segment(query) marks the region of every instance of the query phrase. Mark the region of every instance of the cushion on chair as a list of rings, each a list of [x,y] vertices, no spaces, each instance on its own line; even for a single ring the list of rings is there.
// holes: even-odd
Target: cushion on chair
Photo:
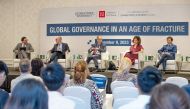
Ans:
[[[171,65],[175,64],[175,60],[167,60],[167,65]]]
[[[65,63],[66,61],[66,59],[58,59],[58,63]]]

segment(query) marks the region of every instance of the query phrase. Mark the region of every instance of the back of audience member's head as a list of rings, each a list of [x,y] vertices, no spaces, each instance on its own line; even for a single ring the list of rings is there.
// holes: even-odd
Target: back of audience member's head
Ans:
[[[41,76],[44,82],[48,89],[48,90],[53,91],[58,91],[61,87],[62,86],[64,85],[65,71],[63,67],[59,64],[58,63],[55,63],[47,65],[47,67],[43,68],[41,72]]]
[[[30,70],[30,61],[27,59],[21,59],[19,63],[19,68],[21,73],[28,73]]]
[[[9,97],[9,94],[8,93],[4,91],[0,91],[0,109],[4,109],[4,107]]]
[[[147,108],[152,109],[190,109],[190,103],[187,95],[182,89],[175,85],[166,83],[165,84],[159,85],[154,88],[152,92],[152,96],[151,97],[150,102],[147,106]]]
[[[31,73],[35,76],[40,76],[41,68],[43,67],[43,63],[41,59],[37,58],[33,59],[32,58],[31,65],[32,69]]]
[[[190,100],[190,84],[187,85],[183,86],[182,88],[188,95]]]
[[[40,81],[33,79],[27,79],[18,83],[13,90],[7,104],[6,103],[5,109],[48,109],[48,97],[47,92],[44,86]]]
[[[160,71],[155,67],[151,66],[146,66],[148,67],[143,68],[138,74],[137,78],[138,86],[142,94],[151,94],[149,93],[153,90],[151,89],[158,84],[160,84],[162,80],[162,76]]]
[[[84,83],[86,80],[87,76],[86,67],[87,69],[87,64],[84,63],[80,61],[75,65],[74,72],[74,82],[77,83]]]
[[[7,65],[2,61],[0,61],[0,87],[4,82],[5,81],[7,74],[8,76],[9,71]]]

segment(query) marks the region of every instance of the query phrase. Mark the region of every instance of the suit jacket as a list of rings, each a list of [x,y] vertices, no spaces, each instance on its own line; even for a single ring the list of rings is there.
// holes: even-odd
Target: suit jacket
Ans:
[[[102,43],[99,45],[97,44],[99,43],[94,43],[96,44],[92,44],[90,50],[89,48],[88,53],[91,53],[92,52],[91,48],[96,47],[98,48],[99,47],[98,51],[99,51],[101,55],[102,52],[106,52],[106,45]]]
[[[28,42],[25,46],[26,48],[26,52],[29,58],[30,58],[30,52],[34,52],[34,50],[31,44],[29,43]],[[18,43],[14,49],[13,52],[15,52],[15,54],[19,57],[21,57],[17,55],[21,55],[19,53],[20,51],[21,46],[22,48],[22,43]]]
[[[61,50],[62,55],[66,55],[65,54],[66,51],[70,52],[70,51],[69,47],[67,43],[62,43],[62,52]],[[57,51],[58,44],[54,44],[53,48],[51,50],[52,53],[56,51]]]
[[[31,44],[29,43],[27,43],[26,46],[26,51],[30,52],[34,52],[34,50]],[[21,51],[20,50],[21,46],[22,48],[22,43],[18,43],[14,49],[13,52]]]
[[[173,58],[175,59],[175,55],[177,52],[177,46],[173,44],[169,45],[170,44],[168,44],[164,45],[159,51],[158,49],[158,53],[166,52],[170,53]]]

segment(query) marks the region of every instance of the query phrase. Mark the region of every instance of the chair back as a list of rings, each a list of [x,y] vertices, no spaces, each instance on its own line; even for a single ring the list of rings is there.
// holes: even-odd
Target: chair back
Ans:
[[[105,51],[107,52],[102,52],[101,55],[101,60],[109,60],[109,52]]]
[[[137,98],[139,94],[139,92],[137,88],[135,87],[125,86],[123,87],[118,87],[113,90],[113,96],[114,100],[124,98]]]
[[[92,79],[96,84],[99,89],[106,89],[107,85],[107,81],[108,81],[106,76],[99,74],[91,74]]]
[[[84,100],[87,105],[87,109],[91,109],[91,94],[90,90],[84,87],[78,86],[71,86],[64,89],[64,96],[71,96],[79,98],[83,100]]]
[[[113,107],[113,109],[118,109],[122,106],[126,104],[130,103],[130,102],[135,100],[135,98],[120,98],[122,99],[118,99],[114,100]]]
[[[81,99],[76,97],[70,96],[63,96],[66,98],[72,100],[75,104],[75,108],[73,109],[89,109],[87,105],[84,100]]]
[[[122,87],[126,86],[135,87],[135,86],[132,82],[126,81],[113,81],[111,84],[111,91],[113,92],[114,89],[118,87]]]
[[[168,77],[165,82],[165,83],[169,83],[174,84],[180,87],[184,87],[183,86],[188,84],[188,80],[186,78],[182,77]]]

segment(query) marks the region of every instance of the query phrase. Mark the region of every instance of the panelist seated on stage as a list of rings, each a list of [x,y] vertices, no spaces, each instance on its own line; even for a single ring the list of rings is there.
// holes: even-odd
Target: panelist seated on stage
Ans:
[[[158,50],[158,52],[160,56],[161,57],[159,61],[156,65],[156,67],[159,67],[160,64],[164,65],[163,66],[163,70],[167,69],[166,68],[166,64],[167,60],[175,60],[175,55],[177,52],[177,47],[174,43],[173,45],[173,39],[170,35],[168,38],[167,36],[167,44],[162,47],[162,48]]]
[[[58,37],[55,39],[56,43],[50,51],[52,54],[49,62],[50,64],[53,60],[53,62],[57,62],[58,59],[65,59],[66,57],[65,58],[66,53],[70,52],[70,51],[69,47],[67,43],[63,43],[62,41],[62,37],[58,36],[60,37]]]
[[[90,49],[88,50],[88,54],[89,54],[86,61],[88,65],[90,61],[93,60],[95,65],[96,69],[98,69],[98,59],[101,59],[101,54],[102,52],[106,52],[106,48],[105,44],[103,44],[102,40],[102,36],[97,36],[97,40],[95,44],[92,44]]]
[[[14,49],[13,51],[16,55],[16,58],[21,59],[26,59],[26,58],[30,59],[30,53],[33,52],[34,52],[34,50],[31,44],[27,42],[29,41],[28,40],[27,37],[22,37],[21,39],[21,43],[18,43]]]

